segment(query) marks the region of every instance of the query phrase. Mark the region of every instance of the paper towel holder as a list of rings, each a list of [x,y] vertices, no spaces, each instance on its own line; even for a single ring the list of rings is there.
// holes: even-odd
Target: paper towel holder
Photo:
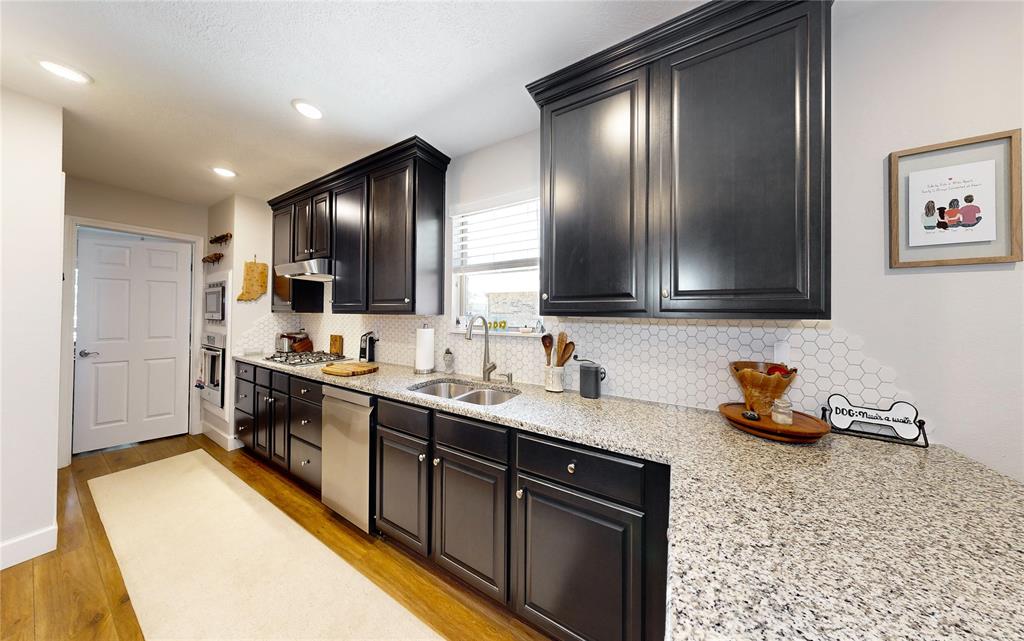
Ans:
[[[416,368],[414,363],[414,374],[418,375],[434,373],[437,369],[435,367],[425,368]],[[429,323],[423,323],[422,329],[426,329],[430,328]]]

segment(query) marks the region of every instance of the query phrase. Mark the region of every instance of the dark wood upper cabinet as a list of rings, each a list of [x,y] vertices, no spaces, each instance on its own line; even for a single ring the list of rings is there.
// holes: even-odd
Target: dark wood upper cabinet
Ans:
[[[420,138],[412,137],[281,195],[267,202],[276,210],[284,204],[294,205],[293,223],[292,260],[297,261],[329,257],[334,271],[332,312],[400,313],[435,315],[443,312],[445,171],[450,159]],[[292,305],[292,311],[314,311],[312,297],[302,297],[310,304]],[[291,287],[306,287],[297,281]]]
[[[370,290],[369,310],[373,312],[410,311],[412,307],[414,258],[414,163],[410,160],[371,173],[369,178],[370,190]]]
[[[306,198],[294,203],[293,227],[294,226],[293,238],[292,261],[300,261],[309,260],[311,253],[311,215],[312,207],[310,198]]]
[[[292,223],[294,208],[291,204],[273,210],[273,239],[272,256],[273,264],[270,269],[273,273],[273,265],[291,262],[292,250],[293,227]],[[292,301],[291,282],[289,278],[272,273],[271,277],[272,301],[272,311],[291,311]]]
[[[312,200],[312,207],[309,222],[309,258],[329,258],[331,254],[331,234],[332,230],[331,211],[331,195],[328,191],[317,195]]]
[[[643,601],[643,514],[540,479],[518,473],[516,481],[515,567],[516,583],[513,605],[518,614],[558,639],[565,641],[639,641],[643,639],[644,614]]]
[[[652,152],[659,157],[661,193],[658,252],[660,265],[659,311],[701,315],[795,316],[813,318],[828,317],[828,226],[826,132],[821,13],[824,5],[808,3],[780,12],[676,52],[657,63],[656,101],[660,108]]]
[[[541,157],[542,177],[541,312],[554,315],[644,315],[716,318],[828,318],[830,313],[829,2],[711,2],[527,86],[541,108]]]
[[[647,113],[647,69],[639,69],[591,86],[543,106],[541,132],[543,162],[541,222],[541,314],[640,312],[646,311],[647,156],[646,151]]]
[[[360,177],[332,191],[334,203],[334,234],[332,312],[366,311],[367,306],[367,231],[368,227],[367,178]]]

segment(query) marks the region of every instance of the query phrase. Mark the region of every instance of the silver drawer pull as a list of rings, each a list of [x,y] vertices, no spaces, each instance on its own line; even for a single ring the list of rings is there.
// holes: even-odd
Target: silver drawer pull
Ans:
[[[418,461],[422,462],[426,459],[426,455],[421,453],[421,454],[418,455]]]
[[[439,458],[434,458],[433,461],[433,465],[435,466],[439,466],[441,459]]]
[[[241,427],[241,426],[237,428],[238,433],[239,432],[241,432],[245,430],[245,427]]]
[[[300,394],[305,395],[308,391],[309,390],[305,388],[301,388],[303,389],[300,389]]]
[[[300,425],[304,425],[303,426],[308,424],[311,422],[307,419],[301,419],[300,421]]]
[[[247,394],[241,394],[240,397],[241,398],[243,399],[248,398]]]
[[[518,489],[515,493],[516,498],[518,499],[522,499],[524,494],[524,493],[523,489]]]
[[[574,474],[576,470],[576,468],[575,463],[571,463],[567,465],[567,470],[569,474]]]
[[[404,298],[404,303],[408,304],[409,303],[411,302],[410,299],[411,298]]]
[[[300,465],[303,466],[310,464],[310,459],[305,459],[300,462]]]

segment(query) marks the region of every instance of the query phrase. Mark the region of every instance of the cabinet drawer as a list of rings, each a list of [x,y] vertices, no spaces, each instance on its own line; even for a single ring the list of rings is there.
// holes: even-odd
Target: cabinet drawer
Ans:
[[[428,440],[430,436],[430,410],[422,409],[381,399],[378,402],[378,423]]]
[[[255,365],[236,361],[236,376],[250,382],[254,382]]]
[[[271,384],[271,370],[264,368],[256,367],[255,378],[255,383],[258,385],[269,388]]]
[[[236,408],[235,413],[235,436],[242,442],[244,447],[252,449],[255,429],[255,419],[250,415]]]
[[[255,415],[254,409],[255,405],[254,400],[255,396],[254,391],[254,383],[240,378],[236,378],[235,391],[235,408],[252,416]]]
[[[323,396],[321,384],[301,378],[292,377],[290,383],[290,393],[294,398],[298,398],[316,404],[321,404]]]
[[[273,371],[271,374],[271,389],[287,394],[289,393],[289,375],[282,372]]]
[[[435,413],[435,442],[442,444],[503,463],[508,461],[508,428],[483,423],[440,413]]]
[[[586,491],[639,507],[643,507],[644,475],[644,463],[555,443],[524,435],[517,435],[517,464],[519,468]]]
[[[291,403],[290,426],[291,435],[302,439],[307,442],[319,447],[322,443],[322,407],[299,399],[293,398]]]
[[[294,476],[315,488],[319,491],[322,483],[321,472],[321,465],[322,459],[321,450],[297,438],[291,438],[289,469]]]

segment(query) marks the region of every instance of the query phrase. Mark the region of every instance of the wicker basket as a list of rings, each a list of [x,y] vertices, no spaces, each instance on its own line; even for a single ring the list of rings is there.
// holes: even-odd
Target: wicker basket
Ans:
[[[797,368],[789,368],[784,364],[767,362],[747,361],[735,361],[730,363],[730,370],[743,391],[746,408],[765,416],[769,415],[774,401],[783,395],[786,390],[795,378],[797,372]],[[766,373],[769,368],[778,365],[788,370],[786,374],[777,373],[770,375]]]

